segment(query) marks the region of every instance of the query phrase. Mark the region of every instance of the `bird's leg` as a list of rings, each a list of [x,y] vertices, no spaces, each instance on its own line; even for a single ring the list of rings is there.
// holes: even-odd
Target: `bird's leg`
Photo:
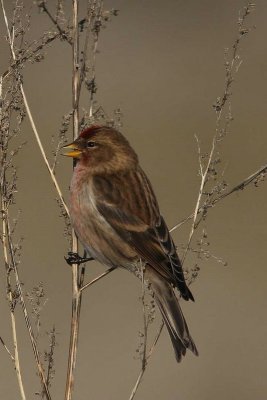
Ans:
[[[91,257],[86,257],[86,252],[85,252],[83,257],[79,256],[79,254],[74,252],[68,252],[68,256],[66,257],[64,257],[66,261],[69,265],[77,264],[79,265],[86,262],[91,261],[94,259]]]

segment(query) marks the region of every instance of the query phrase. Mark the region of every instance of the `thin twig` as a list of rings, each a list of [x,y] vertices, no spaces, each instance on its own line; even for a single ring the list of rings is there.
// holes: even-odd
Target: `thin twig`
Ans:
[[[69,211],[59,186],[56,178],[50,166],[43,147],[42,143],[35,124],[29,105],[25,94],[22,82],[19,83],[21,92],[25,106],[34,134],[42,156],[51,178],[53,182],[61,202],[64,207],[66,212],[69,217]],[[14,43],[12,39],[6,14],[4,6],[4,0],[1,0],[2,9],[6,27],[11,53],[14,61],[16,61],[16,57],[14,49]]]
[[[1,206],[2,214],[2,221],[3,239],[4,259],[6,267],[7,279],[7,294],[10,306],[10,310],[11,324],[13,343],[14,349],[14,362],[21,398],[22,400],[26,400],[26,397],[23,384],[22,377],[20,362],[19,358],[18,343],[16,321],[15,314],[15,310],[13,305],[13,296],[11,288],[10,275],[8,257],[8,243],[9,239],[7,229],[7,220],[8,216],[4,200],[2,195],[2,202]]]
[[[11,287],[10,275],[8,257],[8,242],[7,221],[7,217],[8,219],[6,207],[2,194],[1,204],[2,218],[2,227],[3,245],[4,259],[6,267],[7,281],[7,294],[10,306],[11,327],[12,331],[12,335],[14,351],[14,357],[12,356],[14,363],[18,383],[21,397],[22,400],[26,400],[26,397],[23,384],[22,377],[20,362],[19,357],[18,345],[17,334],[16,320],[14,311],[14,307],[12,305],[13,301],[13,297]],[[5,184],[6,183],[2,182],[2,186]],[[2,179],[5,180],[5,177]],[[2,187],[2,189],[6,190]]]
[[[142,379],[146,369],[148,362],[149,359],[153,353],[153,351],[154,351],[160,336],[162,332],[164,326],[164,322],[162,321],[159,328],[157,335],[156,335],[153,343],[149,351],[146,355],[146,363],[145,368],[142,367],[139,373],[134,386],[130,395],[129,400],[133,400],[133,399],[135,396]]]
[[[154,341],[148,353],[147,354],[147,361],[150,358],[153,353],[154,350],[157,344],[159,339],[164,326],[164,322],[162,319],[160,326],[158,330],[158,332],[155,337]]]
[[[249,31],[249,29],[245,29],[244,24],[247,17],[254,8],[255,5],[249,1],[245,7],[243,13],[238,20],[238,34],[232,46],[232,54],[230,62],[226,60],[225,65],[226,70],[225,77],[225,81],[222,98],[218,98],[214,108],[216,112],[216,131],[212,141],[211,148],[205,170],[203,169],[200,151],[200,146],[197,136],[198,151],[201,179],[200,186],[195,208],[193,213],[174,226],[169,232],[173,231],[189,220],[193,219],[186,248],[182,260],[183,264],[184,262],[192,240],[195,231],[201,221],[201,218],[196,224],[197,217],[200,212],[204,208],[200,205],[203,194],[203,190],[208,180],[209,169],[213,160],[213,158],[217,143],[222,139],[222,132],[226,133],[226,129],[221,129],[221,125],[222,113],[231,95],[230,89],[234,81],[234,74],[237,74],[240,66],[240,61],[238,53],[240,42]],[[228,128],[231,118],[226,118],[225,127]],[[223,198],[227,195],[223,195],[215,200],[213,205],[222,198]]]
[[[68,36],[67,32],[64,31],[61,27],[58,22],[53,16],[48,9],[44,0],[39,6],[48,16],[52,22],[56,27],[58,30],[61,37],[65,40],[71,45],[72,45],[71,39]]]
[[[91,24],[93,11],[95,6],[96,0],[94,0],[92,5],[91,6],[91,1],[88,2],[87,12],[86,21],[87,25],[83,51],[81,55],[83,56],[80,70],[79,85],[78,83],[77,93],[79,99],[80,98],[81,90],[85,75],[86,71],[87,55],[88,50],[89,40],[91,29]]]
[[[210,208],[212,208],[220,201],[224,199],[230,195],[238,191],[240,191],[244,189],[249,185],[257,180],[258,177],[267,173],[267,164],[265,164],[265,165],[250,175],[238,184],[233,187],[229,190],[224,193],[223,193],[213,200],[209,205]],[[190,220],[194,217],[194,213],[192,213],[185,218],[183,219],[170,229],[170,233],[177,229]],[[198,213],[199,215],[202,211],[203,213],[203,208],[201,205],[198,209]]]
[[[143,322],[143,330],[142,341],[143,339],[141,358],[141,368],[135,384],[132,390],[130,395],[129,400],[132,400],[134,397],[141,382],[143,376],[145,372],[147,364],[147,351],[148,329],[148,321],[146,313],[145,294],[144,270],[144,266],[141,260],[139,261],[140,265],[141,279],[142,289],[141,302],[142,300]]]
[[[193,214],[193,220],[186,248],[184,254],[183,253],[182,264],[183,264],[187,255],[196,227],[196,222],[198,214],[198,209],[199,209],[203,193],[203,189],[205,185],[211,162],[214,154],[216,141],[216,135],[213,139],[211,149],[209,155],[208,161],[204,170],[201,162],[200,155],[200,148],[198,147],[200,167],[201,181],[198,195],[195,208]],[[198,145],[199,147],[199,143],[198,141]]]
[[[93,117],[93,105],[94,95],[96,92],[96,83],[95,85],[96,75],[95,69],[96,63],[96,57],[98,44],[99,36],[99,30],[95,25],[94,30],[94,40],[92,60],[92,67],[91,65],[92,71],[91,85],[90,94],[89,117]],[[103,5],[103,1],[101,0],[100,1],[97,17],[98,17],[98,21],[96,22],[99,22],[102,9]]]
[[[59,37],[61,35],[57,32],[46,38],[44,42],[40,43],[37,47],[30,52],[29,51],[29,55],[25,55],[18,59],[14,60],[13,61],[8,70],[7,70],[2,74],[2,78],[5,79],[12,73],[13,73],[13,71],[21,66],[27,61],[34,55],[44,48],[44,46],[48,45],[49,44]]]
[[[58,183],[56,178],[51,168],[45,152],[39,135],[34,122],[31,111],[29,107],[22,83],[20,83],[20,88],[23,98],[25,106],[31,125],[38,145],[42,156],[49,173],[53,183],[55,187],[60,200],[68,216],[69,216],[69,211]]]
[[[98,281],[102,278],[109,274],[111,272],[115,270],[117,268],[115,267],[111,267],[103,273],[98,276],[86,284],[84,286],[80,287],[80,291],[82,291],[86,289],[90,286],[92,285]]]
[[[209,154],[205,167],[203,166],[201,158],[200,145],[197,136],[198,151],[200,171],[201,181],[195,207],[193,213],[169,231],[173,231],[186,222],[193,219],[190,230],[186,248],[182,260],[182,264],[184,263],[193,237],[196,230],[203,217],[204,208],[205,204],[201,205],[204,187],[208,181],[208,177],[215,152],[216,146],[222,137],[222,132],[220,125],[223,111],[226,103],[230,96],[231,96],[230,89],[233,82],[233,71],[239,56],[237,55],[239,44],[241,39],[247,31],[244,28],[244,23],[245,19],[249,14],[254,5],[249,1],[243,14],[239,19],[239,26],[238,35],[233,45],[233,50],[231,63],[226,63],[226,69],[225,84],[222,99],[218,99],[215,107],[216,115],[216,129],[215,134],[212,140],[211,148]],[[146,356],[145,363],[142,367],[138,376],[130,397],[129,400],[133,399],[141,382],[143,376],[147,365],[148,359],[151,355],[161,334],[164,325],[162,321],[158,334],[149,352]],[[255,181],[256,177],[266,172],[265,166],[239,184],[227,193],[223,194],[208,205],[213,207],[219,200],[236,191],[242,189],[251,182]],[[230,119],[226,119],[226,127],[229,125]],[[235,71],[237,73],[240,65],[240,61]],[[197,218],[201,211],[202,213],[200,218],[197,222]],[[222,130],[226,133],[226,129]]]
[[[15,360],[14,356],[13,356],[8,348],[5,343],[1,336],[0,337],[0,341],[3,346],[9,355],[12,361],[15,362]]]
[[[47,400],[51,400],[51,398],[48,387],[47,388],[46,380],[40,356],[30,320],[23,294],[21,283],[19,276],[18,270],[14,256],[14,251],[13,244],[10,232],[9,220],[8,216],[8,212],[6,210],[6,216],[5,221],[6,227],[6,231],[8,242],[9,252],[11,259],[11,266],[13,271],[14,271],[16,283],[16,287],[18,294],[23,313],[26,325],[29,335],[37,367],[41,382],[43,386],[45,396],[46,396]]]
[[[49,388],[51,385],[51,381],[55,372],[54,367],[54,355],[56,343],[56,333],[55,326],[53,326],[52,330],[48,333],[50,342],[49,347],[49,352],[47,352],[47,359],[48,363],[47,366],[46,383]]]
[[[82,274],[80,277],[80,270],[79,265],[75,264],[72,267],[72,313],[71,328],[69,350],[68,366],[65,395],[65,400],[71,400],[74,386],[74,373],[76,364],[78,340],[82,294],[80,290],[80,286],[84,278],[84,269],[82,269]],[[72,0],[73,20],[73,31],[72,40],[73,62],[72,88],[73,98],[73,137],[75,140],[78,136],[79,130],[79,100],[78,96],[79,74],[79,45],[78,22],[78,0]],[[72,231],[72,251],[76,253],[78,252],[78,239],[73,229]]]
[[[228,191],[224,193],[217,198],[212,201],[211,206],[212,207],[219,201],[225,198],[235,192],[242,190],[250,184],[256,181],[258,177],[267,173],[267,164],[265,164],[265,165],[253,173],[245,179],[240,183]]]
[[[152,355],[156,347],[158,341],[162,332],[164,325],[163,319],[162,321],[157,334],[156,335],[153,343],[146,355],[146,363],[145,368],[142,367],[139,373],[134,386],[130,395],[129,400],[133,400],[140,384],[143,376],[145,372],[148,362],[149,359]]]
[[[129,400],[132,400],[134,398],[140,384],[143,376],[145,372],[145,369],[142,368],[140,371],[135,384],[130,395]]]
[[[5,168],[3,168],[0,185],[1,185],[1,203],[2,225],[2,237],[3,253],[6,270],[7,295],[9,302],[10,308],[11,326],[13,343],[14,351],[14,357],[9,350],[1,337],[1,342],[4,347],[10,356],[14,364],[21,397],[22,400],[26,400],[25,392],[23,383],[22,379],[22,375],[19,357],[17,334],[16,320],[14,311],[13,302],[13,295],[11,287],[10,271],[10,267],[8,255],[9,251],[9,238],[7,226],[8,210],[8,205],[6,200],[7,184],[6,177]],[[7,153],[3,151],[5,149],[2,147],[2,158],[1,162],[2,166],[6,163]],[[1,77],[0,86],[1,112],[2,115],[2,89],[3,80]],[[1,4],[3,12],[5,12],[3,1],[1,0]],[[4,146],[3,142],[2,146]]]

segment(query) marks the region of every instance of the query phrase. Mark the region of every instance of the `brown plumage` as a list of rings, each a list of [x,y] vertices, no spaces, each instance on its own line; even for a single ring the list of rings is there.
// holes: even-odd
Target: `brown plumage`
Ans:
[[[138,157],[124,136],[113,128],[102,126],[93,126],[82,132],[77,140],[67,147],[73,150],[68,155],[78,159],[73,175],[71,187],[70,213],[73,226],[79,238],[89,255],[107,266],[122,267],[134,272],[140,259],[146,263],[145,272],[145,278],[150,284],[172,341],[177,361],[185,354],[188,347],[197,356],[197,349],[191,337],[178,301],[174,293],[173,287],[178,288],[182,297],[186,300],[194,300],[192,294],[186,284],[180,261],[174,244],[164,220],[160,214],[158,204],[150,182],[138,163]]]

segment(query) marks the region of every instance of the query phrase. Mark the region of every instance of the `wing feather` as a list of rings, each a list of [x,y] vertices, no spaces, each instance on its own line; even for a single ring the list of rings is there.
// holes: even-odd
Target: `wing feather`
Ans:
[[[114,175],[104,176],[95,176],[93,182],[93,187],[96,204],[97,209],[123,240],[127,242],[137,253],[140,257],[144,260],[162,276],[179,289],[183,298],[188,299],[194,299],[186,284],[182,268],[176,249],[165,222],[160,214],[158,204],[154,193],[148,178],[139,166],[135,171],[129,171]]]

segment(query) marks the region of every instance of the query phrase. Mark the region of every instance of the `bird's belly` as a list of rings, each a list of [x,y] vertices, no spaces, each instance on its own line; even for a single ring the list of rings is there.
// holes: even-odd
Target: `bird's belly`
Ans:
[[[89,254],[95,259],[107,266],[117,266],[124,267],[128,269],[135,269],[136,260],[138,259],[136,252],[124,241],[120,237],[107,221],[103,217],[96,208],[94,200],[92,196],[86,196],[86,202],[83,201],[83,193],[80,193],[74,198],[72,194],[70,211],[72,224],[79,239]]]

